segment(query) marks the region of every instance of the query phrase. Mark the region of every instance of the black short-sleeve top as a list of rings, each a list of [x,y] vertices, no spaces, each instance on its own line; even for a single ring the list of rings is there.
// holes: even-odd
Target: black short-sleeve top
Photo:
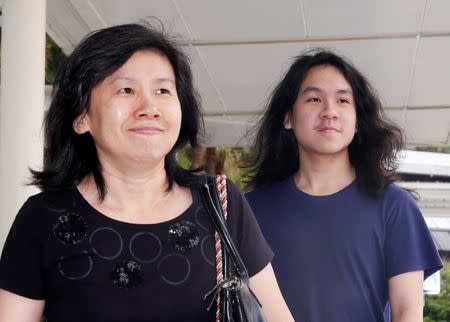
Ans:
[[[214,312],[205,310],[210,302],[202,297],[215,286],[215,268],[214,227],[202,202],[199,190],[191,188],[193,201],[188,209],[172,220],[155,224],[135,224],[114,220],[95,210],[82,196],[75,187],[63,191],[46,191],[29,198],[18,213],[6,241],[0,261],[0,288],[31,299],[46,299],[44,314],[48,322],[106,322],[125,321],[129,322],[158,321],[214,321]],[[250,208],[237,187],[228,182],[228,227],[251,276],[257,273],[271,261],[273,254],[263,237]]]

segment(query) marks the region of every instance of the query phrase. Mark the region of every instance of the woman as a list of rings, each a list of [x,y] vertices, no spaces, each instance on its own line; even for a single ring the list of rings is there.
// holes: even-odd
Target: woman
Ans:
[[[0,264],[0,322],[37,322],[44,315],[48,322],[94,321],[214,321],[214,312],[205,310],[209,303],[202,297],[215,286],[213,226],[201,201],[198,187],[203,180],[178,167],[174,154],[187,143],[196,146],[201,119],[198,101],[193,88],[191,72],[186,56],[164,35],[142,25],[124,25],[105,29],[94,33],[82,41],[67,60],[57,83],[55,95],[45,120],[47,156],[44,171],[33,171],[34,181],[43,191],[26,202],[17,216],[6,242]],[[271,266],[272,252],[265,242],[248,206],[235,186],[229,184],[229,228],[250,273],[250,285],[261,302],[270,321],[287,321],[292,319],[279,291]]]

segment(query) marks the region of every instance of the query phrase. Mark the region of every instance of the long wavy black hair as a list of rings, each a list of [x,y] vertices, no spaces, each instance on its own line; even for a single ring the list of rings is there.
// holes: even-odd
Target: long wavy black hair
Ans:
[[[79,183],[88,175],[93,175],[101,200],[105,197],[106,189],[101,166],[92,136],[88,133],[80,135],[75,132],[72,125],[78,117],[85,114],[89,108],[91,92],[94,87],[117,70],[136,52],[142,50],[154,50],[165,56],[170,62],[174,70],[177,92],[181,107],[182,118],[179,136],[173,148],[165,157],[165,168],[169,183],[168,190],[172,189],[174,182],[188,187],[197,180],[190,172],[184,170],[176,163],[175,153],[187,143],[194,147],[198,145],[203,129],[199,100],[198,96],[193,86],[192,75],[188,58],[173,40],[162,32],[146,25],[134,24],[126,24],[95,31],[82,40],[65,62],[57,77],[53,93],[53,99],[44,120],[45,134],[45,153],[44,169],[40,171],[32,170],[32,183],[44,190],[60,190]]]
[[[261,119],[254,130],[256,134],[254,146],[255,152],[246,163],[247,172],[246,181],[248,190],[283,180],[298,171],[299,165],[299,153],[298,144],[292,130],[286,130],[283,123],[286,115],[291,111],[298,96],[300,88],[310,69],[316,66],[333,66],[339,70],[352,88],[356,107],[358,130],[348,148],[350,161],[356,172],[359,186],[361,190],[371,196],[379,196],[387,184],[395,181],[397,177],[395,172],[397,167],[396,159],[397,153],[404,145],[403,131],[385,116],[380,100],[378,96],[365,77],[349,62],[345,59],[328,50],[315,48],[297,56],[282,80],[276,87],[268,100],[268,104]]]

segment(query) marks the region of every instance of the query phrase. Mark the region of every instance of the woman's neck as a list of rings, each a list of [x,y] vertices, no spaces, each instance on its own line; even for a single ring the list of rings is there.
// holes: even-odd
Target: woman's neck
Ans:
[[[83,182],[78,185],[79,191],[90,204],[96,209],[102,213],[116,219],[129,222],[140,223],[152,223],[165,221],[175,217],[186,209],[192,202],[192,197],[188,189],[174,184],[173,189],[167,192],[168,186],[168,180],[163,162],[157,166],[151,169],[143,169],[138,173],[134,171],[125,171],[109,164],[102,165],[102,174],[105,182],[106,194],[104,199],[99,198],[96,183],[92,176],[87,177]]]

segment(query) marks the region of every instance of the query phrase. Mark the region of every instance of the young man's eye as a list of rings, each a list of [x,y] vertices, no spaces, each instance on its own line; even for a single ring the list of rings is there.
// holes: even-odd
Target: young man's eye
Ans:
[[[133,89],[129,88],[123,88],[119,90],[120,93],[125,94],[130,94],[134,93]]]
[[[156,93],[159,95],[162,94],[170,94],[170,91],[169,90],[164,88],[159,88],[161,89],[158,89]]]

